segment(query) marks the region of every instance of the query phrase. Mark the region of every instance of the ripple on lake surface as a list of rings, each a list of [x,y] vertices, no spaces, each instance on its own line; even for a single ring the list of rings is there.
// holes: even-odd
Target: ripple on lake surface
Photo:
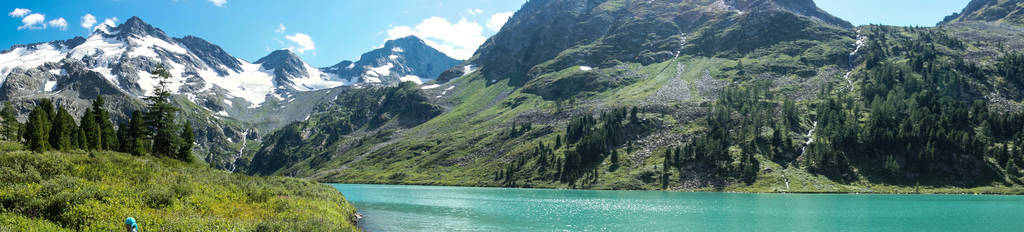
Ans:
[[[731,231],[1020,231],[1024,226],[1024,196],[927,195],[842,195],[838,194],[808,195],[652,192],[648,191],[606,191],[413,186],[334,184],[357,208],[364,217],[359,225],[369,231]]]

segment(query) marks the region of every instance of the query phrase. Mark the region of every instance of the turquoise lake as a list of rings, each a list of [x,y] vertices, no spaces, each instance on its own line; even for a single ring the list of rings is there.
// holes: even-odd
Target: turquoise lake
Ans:
[[[679,193],[675,192],[568,190],[416,186],[339,184],[332,184],[364,215],[359,227],[371,232],[378,231],[1020,231],[1024,230],[1024,196],[933,195],[749,194],[723,193]]]

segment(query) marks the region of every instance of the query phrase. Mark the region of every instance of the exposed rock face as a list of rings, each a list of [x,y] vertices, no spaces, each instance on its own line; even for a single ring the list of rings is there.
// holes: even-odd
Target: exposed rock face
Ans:
[[[344,61],[331,67],[325,68],[325,72],[332,73],[349,82],[373,84],[396,85],[401,82],[410,81],[420,84],[434,80],[444,71],[462,62],[444,54],[428,45],[422,40],[414,36],[410,36],[385,42],[384,47],[363,54],[358,62]]]
[[[654,63],[670,59],[682,53],[721,54],[743,54],[751,52],[753,47],[763,47],[782,42],[804,39],[818,40],[837,38],[852,25],[823,11],[810,0],[681,0],[659,1],[598,1],[541,0],[528,2],[498,33],[482,45],[471,62],[479,64],[484,72],[493,76],[508,76],[528,79],[573,66],[612,67],[624,62]],[[688,39],[703,43],[689,45],[684,42]]]
[[[1020,26],[1024,26],[1024,1],[1018,0],[972,0],[961,12],[948,16],[938,25],[948,24],[957,22],[978,21],[1005,23]]]
[[[219,75],[227,75],[229,71],[240,72],[242,71],[241,62],[236,58],[232,56],[216,45],[208,42],[200,38],[192,36],[187,36],[176,40],[181,43],[194,54],[206,63],[210,67],[215,69]]]
[[[275,82],[278,85],[290,85],[295,84],[292,79],[304,77],[309,75],[305,67],[307,65],[299,57],[289,50],[277,50],[255,62],[256,64],[260,64],[264,70],[274,70]]]

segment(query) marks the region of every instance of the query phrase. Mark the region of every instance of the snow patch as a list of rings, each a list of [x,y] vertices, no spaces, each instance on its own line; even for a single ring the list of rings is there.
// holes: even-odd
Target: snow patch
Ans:
[[[591,71],[593,68],[589,66],[581,66],[578,68],[582,71]]]
[[[226,117],[230,117],[228,113],[227,112],[222,110],[222,111],[217,112],[216,115]]]
[[[441,94],[436,97],[436,98],[440,98],[447,94],[449,91],[455,88],[454,84],[453,86],[451,86],[447,88],[443,91],[442,92]]]
[[[232,103],[231,101],[227,99],[223,99],[223,103],[229,106],[232,106],[233,105],[233,101]]]
[[[208,70],[200,70],[199,75],[209,84],[207,89],[215,85],[228,91],[229,95],[241,98],[252,104],[249,108],[256,108],[266,100],[266,96],[272,92],[275,87],[273,81],[274,77],[273,73],[273,69],[269,70],[263,69],[261,65],[242,62],[242,71],[230,74],[226,76],[218,76],[215,72]],[[180,72],[175,73],[180,75]]]
[[[307,91],[324,89],[337,87],[340,86],[345,85],[345,82],[337,80],[336,76],[325,74],[318,69],[307,64],[303,64],[307,74],[309,75],[308,77],[291,79],[295,85],[294,88],[301,91]]]
[[[66,73],[64,69],[53,69],[48,71],[50,73],[57,76],[61,76],[66,75]]]
[[[102,36],[97,34],[87,38],[87,40],[82,44],[70,51],[69,57],[73,59],[81,59],[86,56],[102,55],[99,60],[103,63],[109,64],[111,60],[115,60],[119,56],[126,50],[126,45],[120,41],[112,38],[105,38]],[[106,66],[105,64],[100,66]]]
[[[441,86],[437,84],[432,84],[430,85],[421,86],[421,89],[433,89]]]
[[[48,43],[42,43],[29,48],[22,47],[16,48],[6,53],[0,54],[0,83],[3,83],[8,75],[16,68],[24,68],[26,69],[38,67],[48,62],[58,62],[65,56],[64,51],[66,50],[57,48]]]
[[[423,80],[419,77],[414,75],[408,75],[400,78],[401,83],[402,82],[405,82],[410,81],[416,83],[417,85],[421,85],[423,84]]]
[[[48,92],[51,92],[55,90],[57,82],[55,81],[47,81],[44,86],[44,90]]]
[[[391,63],[387,63],[386,65],[378,67],[371,68],[371,69],[367,71],[368,76],[369,75],[375,75],[379,77],[383,76],[387,76],[390,75],[391,70],[394,66],[395,65]]]
[[[402,48],[398,47],[394,47],[393,49],[392,47],[392,52],[395,52],[400,53],[405,51]]]
[[[129,55],[131,57],[146,57],[157,58],[160,56],[156,52],[157,49],[163,49],[172,53],[181,54],[188,54],[188,52],[185,48],[151,36],[147,36],[140,39],[129,39],[130,43],[134,45],[138,45],[138,47],[133,48]]]
[[[400,57],[397,55],[389,55],[389,59],[392,60],[396,60]]]

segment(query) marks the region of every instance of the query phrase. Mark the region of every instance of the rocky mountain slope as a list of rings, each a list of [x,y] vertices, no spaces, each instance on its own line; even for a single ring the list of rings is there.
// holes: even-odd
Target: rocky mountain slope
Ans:
[[[435,50],[413,37],[388,42],[390,68],[377,68],[381,72],[394,70],[399,76],[370,81],[311,66],[288,50],[276,51],[252,63],[232,56],[218,46],[195,36],[176,38],[134,16],[121,25],[102,24],[86,38],[78,37],[68,40],[14,46],[0,53],[0,100],[13,102],[24,115],[36,99],[47,98],[79,115],[88,107],[92,98],[104,95],[116,121],[126,120],[128,115],[144,106],[143,97],[151,94],[157,81],[150,73],[159,65],[167,67],[172,73],[171,87],[187,119],[197,126],[198,153],[215,166],[231,170],[235,160],[244,155],[245,146],[254,146],[265,133],[291,122],[305,119],[317,107],[353,86],[391,86],[416,75],[431,79],[458,62]],[[363,55],[369,59],[359,65],[375,67],[374,60],[383,54],[380,50]],[[409,55],[397,51],[410,50]]]
[[[1022,174],[1015,162],[1024,162],[1014,142],[1020,131],[1018,91],[1003,84],[1020,78],[1014,68],[1016,47],[999,50],[1002,44],[978,39],[994,37],[989,34],[966,33],[958,27],[908,28],[881,26],[855,27],[818,9],[812,1],[766,0],[741,1],[683,0],[664,1],[618,0],[540,0],[529,2],[469,60],[441,74],[438,85],[421,88],[418,103],[440,107],[442,114],[422,114],[411,122],[368,112],[381,106],[373,102],[339,105],[312,115],[310,122],[292,124],[270,137],[283,138],[263,144],[259,152],[262,161],[247,167],[250,173],[311,177],[324,181],[491,186],[574,187],[587,188],[843,192],[899,191],[909,185],[970,187],[1020,184]],[[348,124],[352,116],[380,118],[383,124]],[[367,89],[387,96],[392,89]],[[1012,33],[997,38],[1021,40]]]
[[[429,46],[422,40],[414,36],[410,36],[385,42],[383,47],[373,50],[362,55],[358,61],[343,61],[333,66],[325,68],[325,72],[331,73],[351,82],[376,83],[386,83],[395,84],[408,81],[420,84],[434,80],[444,71],[457,65],[462,61],[451,58]]]
[[[1002,23],[1012,24],[1019,26],[1024,25],[1024,11],[1020,10],[1024,8],[1024,1],[1016,0],[972,0],[961,12],[948,16],[939,23],[940,25],[960,22],[979,21]]]

